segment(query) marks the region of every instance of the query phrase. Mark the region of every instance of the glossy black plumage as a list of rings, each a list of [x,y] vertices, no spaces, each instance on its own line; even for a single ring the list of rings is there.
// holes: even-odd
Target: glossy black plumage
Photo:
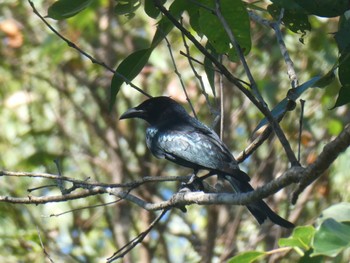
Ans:
[[[195,172],[201,169],[206,169],[228,181],[236,192],[248,192],[254,190],[249,183],[250,177],[239,169],[238,164],[226,146],[214,131],[194,118],[190,116],[182,106],[168,97],[156,97],[147,100],[138,106],[127,110],[119,119],[134,118],[142,118],[150,124],[146,131],[146,141],[148,147],[157,158],[164,158],[180,165],[194,169]],[[246,206],[261,225],[268,217],[273,222],[283,227],[290,228],[294,225],[276,214],[270,209],[264,201],[260,200]]]

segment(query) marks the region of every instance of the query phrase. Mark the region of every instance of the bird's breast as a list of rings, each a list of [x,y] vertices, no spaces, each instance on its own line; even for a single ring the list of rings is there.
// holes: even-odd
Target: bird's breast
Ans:
[[[157,143],[157,141],[159,138],[159,129],[151,126],[152,127],[148,127],[146,131],[146,142],[147,146],[152,153],[152,154],[158,158],[165,158],[164,153],[160,147],[159,148],[159,143]]]

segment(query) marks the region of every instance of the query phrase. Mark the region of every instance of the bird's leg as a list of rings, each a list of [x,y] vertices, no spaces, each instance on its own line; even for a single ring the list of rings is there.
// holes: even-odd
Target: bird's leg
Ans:
[[[189,185],[194,183],[194,181],[195,181],[199,178],[197,177],[198,169],[195,169],[192,174],[189,180],[186,184]]]
[[[198,169],[195,169],[192,174],[190,178],[186,183],[182,183],[181,186],[181,191],[189,190],[192,191],[196,191],[203,190],[204,188],[202,184],[202,181],[197,177]]]
[[[202,181],[213,175],[217,173],[213,171],[211,171],[206,175],[199,177],[197,177],[198,170],[194,170],[194,171],[191,177],[187,183],[183,183],[182,186],[192,191],[205,191],[205,188]]]

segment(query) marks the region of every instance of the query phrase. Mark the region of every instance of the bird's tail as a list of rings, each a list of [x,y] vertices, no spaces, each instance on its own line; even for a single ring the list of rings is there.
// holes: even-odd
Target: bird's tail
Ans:
[[[288,228],[293,228],[294,224],[284,219],[271,210],[271,209],[263,200],[259,200],[246,206],[248,209],[260,224],[261,224],[268,218],[274,223],[283,227]],[[253,187],[247,181],[243,181],[235,179],[232,175],[219,175],[229,182],[232,187],[236,192],[243,193],[247,192],[254,191]],[[239,170],[238,170],[236,171],[240,173],[245,173]]]

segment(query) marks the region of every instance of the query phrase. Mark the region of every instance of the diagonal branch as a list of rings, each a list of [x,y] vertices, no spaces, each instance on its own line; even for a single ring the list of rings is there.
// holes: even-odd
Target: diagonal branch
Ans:
[[[138,87],[134,84],[127,78],[123,75],[116,71],[112,68],[103,62],[99,61],[89,54],[80,48],[74,43],[62,35],[46,21],[46,19],[39,13],[34,4],[31,0],[28,0],[29,3],[33,10],[34,14],[36,14],[50,30],[65,42],[66,42],[68,46],[76,50],[82,55],[89,59],[93,64],[97,64],[103,67],[109,71],[116,75],[120,78],[127,84],[139,92],[148,97],[152,97],[150,95]]]
[[[121,199],[131,202],[149,211],[153,211],[165,209],[170,209],[174,207],[181,208],[187,205],[195,204],[200,205],[228,204],[233,205],[246,205],[255,201],[265,198],[294,183],[299,183],[298,189],[294,192],[292,201],[293,205],[302,191],[326,171],[336,158],[350,146],[350,124],[348,124],[340,134],[332,141],[327,144],[314,163],[305,168],[297,166],[292,167],[286,171],[283,175],[262,186],[251,192],[238,194],[226,193],[185,192],[175,193],[171,199],[162,202],[152,203],[146,201],[130,193],[131,190],[147,182],[182,181],[187,181],[190,176],[156,177],[148,177],[136,182],[121,184],[111,184],[95,183],[77,180],[66,177],[41,173],[22,173],[16,172],[0,171],[0,176],[39,177],[56,180],[58,179],[76,183],[76,188],[74,192],[65,195],[43,196],[39,197],[30,195],[26,197],[22,197],[0,196],[0,202],[32,204],[42,204],[52,202],[59,202],[81,198],[99,194],[108,194],[116,196]]]
[[[225,66],[221,63],[201,45],[191,33],[181,25],[181,24],[162,4],[160,0],[154,0],[155,5],[161,12],[165,16],[193,43],[200,52],[204,55],[219,69],[222,74],[242,92],[246,95],[249,99],[264,115],[267,119],[271,125],[281,143],[292,166],[298,166],[299,164],[295,155],[294,154],[286,137],[278,123],[274,118],[271,113],[266,104],[260,103],[254,95],[245,87],[243,85],[241,80],[233,76]]]
[[[141,233],[136,237],[130,241],[125,245],[117,251],[109,258],[107,260],[108,263],[124,257],[127,253],[131,251],[136,245],[140,244],[143,240],[149,233],[154,227],[164,216],[168,211],[167,209],[164,209],[155,219],[149,226],[146,230]]]

